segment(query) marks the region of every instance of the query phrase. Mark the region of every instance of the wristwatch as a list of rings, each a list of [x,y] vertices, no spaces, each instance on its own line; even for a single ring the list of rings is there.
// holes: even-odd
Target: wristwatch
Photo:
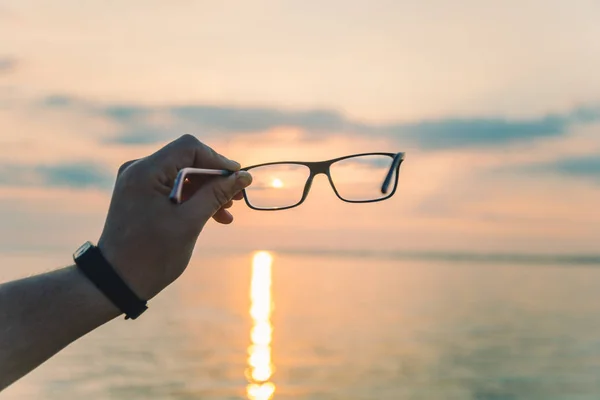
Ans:
[[[74,262],[86,277],[116,306],[126,315],[125,319],[135,319],[141,315],[147,308],[147,304],[145,300],[140,299],[128,286],[104,257],[99,248],[88,241],[79,248],[73,255]]]

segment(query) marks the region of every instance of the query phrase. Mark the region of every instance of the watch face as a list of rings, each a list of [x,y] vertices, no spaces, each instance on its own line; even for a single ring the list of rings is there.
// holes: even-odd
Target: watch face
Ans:
[[[78,258],[83,254],[91,247],[92,247],[92,243],[88,241],[89,242],[84,243],[78,250],[77,249],[73,256],[75,260],[76,259]]]

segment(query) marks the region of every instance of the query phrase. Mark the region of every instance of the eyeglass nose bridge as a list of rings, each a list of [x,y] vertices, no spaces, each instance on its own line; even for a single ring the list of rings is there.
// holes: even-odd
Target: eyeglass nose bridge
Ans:
[[[317,175],[322,174],[326,175],[331,184],[331,179],[330,175],[329,170],[331,163],[330,161],[325,161],[323,162],[314,162],[306,163],[310,170],[310,173],[306,182],[301,202],[303,202],[307,197],[309,193],[312,186],[313,180]]]
[[[325,162],[315,162],[307,163],[310,169],[310,177],[313,178],[317,175],[322,174],[329,176],[329,168],[332,162],[328,161],[323,161]]]

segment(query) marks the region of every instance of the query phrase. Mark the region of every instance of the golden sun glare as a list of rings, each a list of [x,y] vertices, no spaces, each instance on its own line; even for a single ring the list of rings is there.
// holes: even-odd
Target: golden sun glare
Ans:
[[[277,188],[282,188],[283,186],[283,182],[278,178],[274,178],[272,181],[272,187]]]

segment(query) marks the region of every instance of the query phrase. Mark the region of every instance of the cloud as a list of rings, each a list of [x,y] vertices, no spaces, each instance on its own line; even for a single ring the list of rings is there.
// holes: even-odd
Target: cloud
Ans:
[[[18,63],[17,59],[13,57],[5,56],[0,55],[0,73],[8,73],[14,71],[16,68]]]
[[[289,111],[265,108],[242,108],[225,106],[197,105],[162,107],[155,108],[124,105],[123,106],[114,105],[96,110],[122,127],[115,141],[120,144],[145,144],[158,142],[171,139],[183,133],[197,132],[206,135],[231,135],[235,134],[264,132],[278,127],[295,127],[300,128],[312,135],[318,135],[327,132],[358,132],[357,125],[347,120],[340,114],[329,110]]]
[[[114,174],[109,172],[103,166],[93,163],[81,162],[79,163],[64,163],[60,164],[31,166],[27,165],[0,165],[0,185],[6,186],[29,187],[67,187],[79,189],[93,188],[104,189],[110,189],[114,182]]]
[[[597,155],[578,158],[563,159],[555,162],[553,168],[558,172],[566,175],[584,177],[591,177],[597,179],[600,183],[600,154]]]
[[[563,158],[550,163],[534,165],[528,170],[536,172],[548,172],[557,173],[562,175],[571,177],[592,179],[600,184],[600,154],[588,155],[580,157]]]
[[[307,130],[339,130],[345,127],[352,128],[354,124],[346,120],[341,114],[328,110],[317,110],[290,112],[275,109],[257,108],[242,108],[207,106],[186,106],[182,107],[174,107],[169,110],[174,116],[180,119],[191,122],[212,130],[237,131],[262,131],[281,126],[289,126],[300,127]]]
[[[580,156],[575,156],[559,158],[552,161],[508,166],[496,169],[495,172],[514,174],[524,174],[536,176],[549,175],[557,175],[569,178],[574,178],[590,180],[600,184],[600,154],[587,154]]]
[[[444,119],[436,121],[425,121],[410,125],[400,125],[390,129],[391,133],[402,137],[403,135],[412,142],[416,143],[419,148],[430,150],[454,148],[475,147],[484,147],[507,144],[517,141],[532,140],[537,138],[557,136],[564,134],[568,127],[567,119],[563,116],[545,116],[537,119],[519,121],[496,118],[490,119]]]
[[[589,107],[581,107],[574,110],[571,114],[571,122],[577,123],[592,123],[600,121],[600,107],[593,107],[587,106]]]
[[[72,98],[68,96],[60,95],[52,95],[47,97],[42,100],[42,104],[50,108],[59,108],[72,106],[81,102],[79,102]]]
[[[390,138],[408,146],[428,150],[434,150],[475,147],[489,147],[564,135],[573,124],[586,124],[600,120],[600,107],[591,106],[578,108],[562,114],[550,114],[528,119],[509,119],[500,117],[444,118],[411,122],[384,124],[369,123],[353,120],[334,110],[322,109],[294,111],[263,107],[241,107],[222,105],[197,105],[147,106],[131,104],[120,104],[100,105],[65,96],[52,96],[43,100],[42,104],[47,107],[58,107],[82,110],[104,117],[118,126],[117,136],[111,138],[110,142],[127,145],[156,143],[170,140],[185,132],[207,135],[225,135],[263,132],[280,127],[291,127],[303,130],[307,139],[316,139],[328,134],[365,135]]]

